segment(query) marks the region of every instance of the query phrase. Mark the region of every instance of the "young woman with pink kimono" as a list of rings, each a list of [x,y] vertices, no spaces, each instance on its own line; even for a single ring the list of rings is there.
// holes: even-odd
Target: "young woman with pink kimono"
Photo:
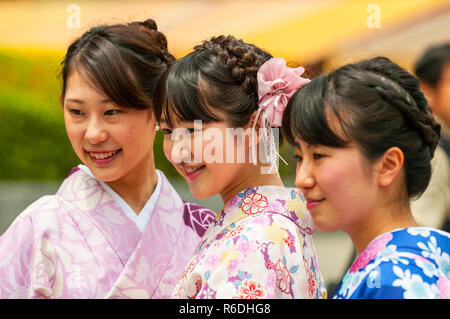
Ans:
[[[0,298],[166,298],[170,296],[179,277],[213,216],[212,212],[197,205],[183,201],[161,171],[154,169],[153,142],[157,128],[153,111],[152,95],[160,76],[175,59],[167,50],[166,36],[159,32],[153,20],[125,25],[95,26],[70,45],[64,60],[62,72],[63,84],[61,98],[67,134],[75,152],[84,164],[74,168],[54,195],[42,197],[22,212],[0,239]]]
[[[315,229],[303,198],[298,189],[284,186],[278,173],[275,134],[271,129],[280,125],[283,109],[291,95],[309,80],[302,78],[303,68],[293,69],[286,67],[284,60],[279,58],[272,59],[268,53],[255,46],[229,36],[218,36],[195,47],[194,51],[171,66],[155,92],[155,105],[161,115],[160,123],[164,134],[164,153],[186,180],[193,195],[200,199],[220,193],[224,205],[201,240],[194,255],[188,263],[173,292],[173,298],[326,298],[326,293],[312,241],[312,235]]]

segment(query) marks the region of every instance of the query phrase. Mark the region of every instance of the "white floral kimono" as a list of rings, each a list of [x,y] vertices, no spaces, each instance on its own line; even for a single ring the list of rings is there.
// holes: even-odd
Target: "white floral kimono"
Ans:
[[[214,216],[212,212],[195,204],[183,202],[162,172],[158,171],[158,193],[149,211],[148,222],[142,230],[125,212],[121,202],[104,189],[103,184],[81,169],[75,168],[64,181],[55,195],[42,197],[21,213],[0,239],[0,298],[168,298],[203,233]]]
[[[298,189],[273,186],[262,186],[244,190],[229,200],[212,223],[202,239],[193,257],[187,265],[174,290],[173,298],[326,298],[325,285],[318,267],[317,257],[312,242],[312,235],[315,230],[309,213],[306,209],[303,197]]]

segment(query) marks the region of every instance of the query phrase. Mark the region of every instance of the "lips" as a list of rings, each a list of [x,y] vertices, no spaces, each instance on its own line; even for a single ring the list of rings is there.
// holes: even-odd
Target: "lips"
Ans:
[[[106,159],[111,157],[119,151],[121,150],[115,150],[117,151],[103,152],[98,152],[100,151],[93,152],[89,152],[90,156],[96,159],[103,160],[101,159]]]
[[[307,204],[307,209],[310,211],[320,205],[324,200],[325,199],[316,199],[306,198]]]
[[[91,160],[96,164],[99,166],[105,166],[109,164],[121,153],[122,149],[111,151],[112,150],[93,151],[86,151],[89,155]]]
[[[198,177],[206,166],[204,165],[192,165],[184,164],[179,166],[184,170],[186,177],[188,180],[192,180]]]

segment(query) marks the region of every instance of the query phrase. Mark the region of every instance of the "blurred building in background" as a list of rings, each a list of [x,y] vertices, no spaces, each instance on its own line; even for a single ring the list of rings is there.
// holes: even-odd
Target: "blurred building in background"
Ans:
[[[75,0],[71,1],[0,1],[0,146],[3,150],[0,162],[0,234],[7,228],[17,214],[29,204],[44,194],[53,192],[76,159],[70,152],[70,146],[64,136],[62,114],[58,103],[60,84],[57,75],[60,62],[68,45],[76,38],[91,27],[100,24],[121,23],[152,18],[157,22],[159,30],[166,34],[169,42],[169,50],[178,58],[190,52],[193,46],[214,35],[230,34],[261,47],[277,57],[284,57],[290,66],[306,65],[311,76],[363,58],[384,55],[410,71],[419,55],[430,45],[450,40],[450,2],[446,0],[316,0],[312,1],[300,0],[211,0],[87,1]],[[351,258],[353,250],[350,239],[342,232],[331,234],[316,234],[316,243],[322,271],[330,288],[340,279]],[[283,179],[289,187],[294,185],[295,162],[291,160],[289,169],[281,169]],[[218,196],[199,203],[217,210],[222,206]],[[175,183],[184,199],[193,200],[183,181]],[[162,155],[156,160],[161,170],[171,170]],[[155,152],[162,154],[160,140],[155,147]],[[64,148],[60,156],[51,151]],[[436,227],[434,219],[430,218],[429,224]],[[449,200],[450,194],[441,194]],[[37,122],[43,124],[35,128]],[[48,128],[56,128],[54,133]],[[53,139],[58,134],[58,141]]]

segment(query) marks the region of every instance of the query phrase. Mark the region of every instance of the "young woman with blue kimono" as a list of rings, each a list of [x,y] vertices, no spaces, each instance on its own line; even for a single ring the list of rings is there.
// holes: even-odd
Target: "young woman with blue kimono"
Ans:
[[[430,180],[432,159],[440,136],[440,126],[433,117],[416,78],[386,58],[380,57],[341,67],[327,75],[319,76],[300,89],[289,102],[283,120],[283,130],[288,140],[296,147],[297,169],[296,184],[303,192],[316,227],[325,232],[344,230],[351,237],[358,255],[335,292],[334,298],[450,298],[450,234],[433,228],[418,226],[411,214],[409,199],[420,196],[424,192]]]
[[[283,110],[288,100],[297,89],[310,80],[300,77],[304,71],[302,67],[294,69],[286,67],[284,59],[274,58],[259,48],[230,36],[218,36],[195,47],[193,52],[179,60],[169,68],[155,93],[156,108],[161,108],[160,124],[164,134],[164,151],[167,157],[186,180],[193,195],[200,199],[220,193],[224,205],[201,240],[194,255],[187,265],[173,292],[173,298],[325,298],[326,292],[312,241],[312,235],[315,230],[301,194],[296,188],[284,187],[279,175],[277,165],[278,155],[272,128],[280,125]]]
[[[212,212],[195,204],[183,202],[162,172],[154,168],[153,143],[157,128],[153,111],[153,91],[161,75],[175,59],[167,51],[166,37],[159,32],[153,19],[124,25],[95,26],[71,44],[63,61],[61,102],[67,134],[75,152],[83,163],[72,170],[55,195],[42,197],[21,213],[0,239],[0,298],[169,298],[184,267],[213,216]]]

